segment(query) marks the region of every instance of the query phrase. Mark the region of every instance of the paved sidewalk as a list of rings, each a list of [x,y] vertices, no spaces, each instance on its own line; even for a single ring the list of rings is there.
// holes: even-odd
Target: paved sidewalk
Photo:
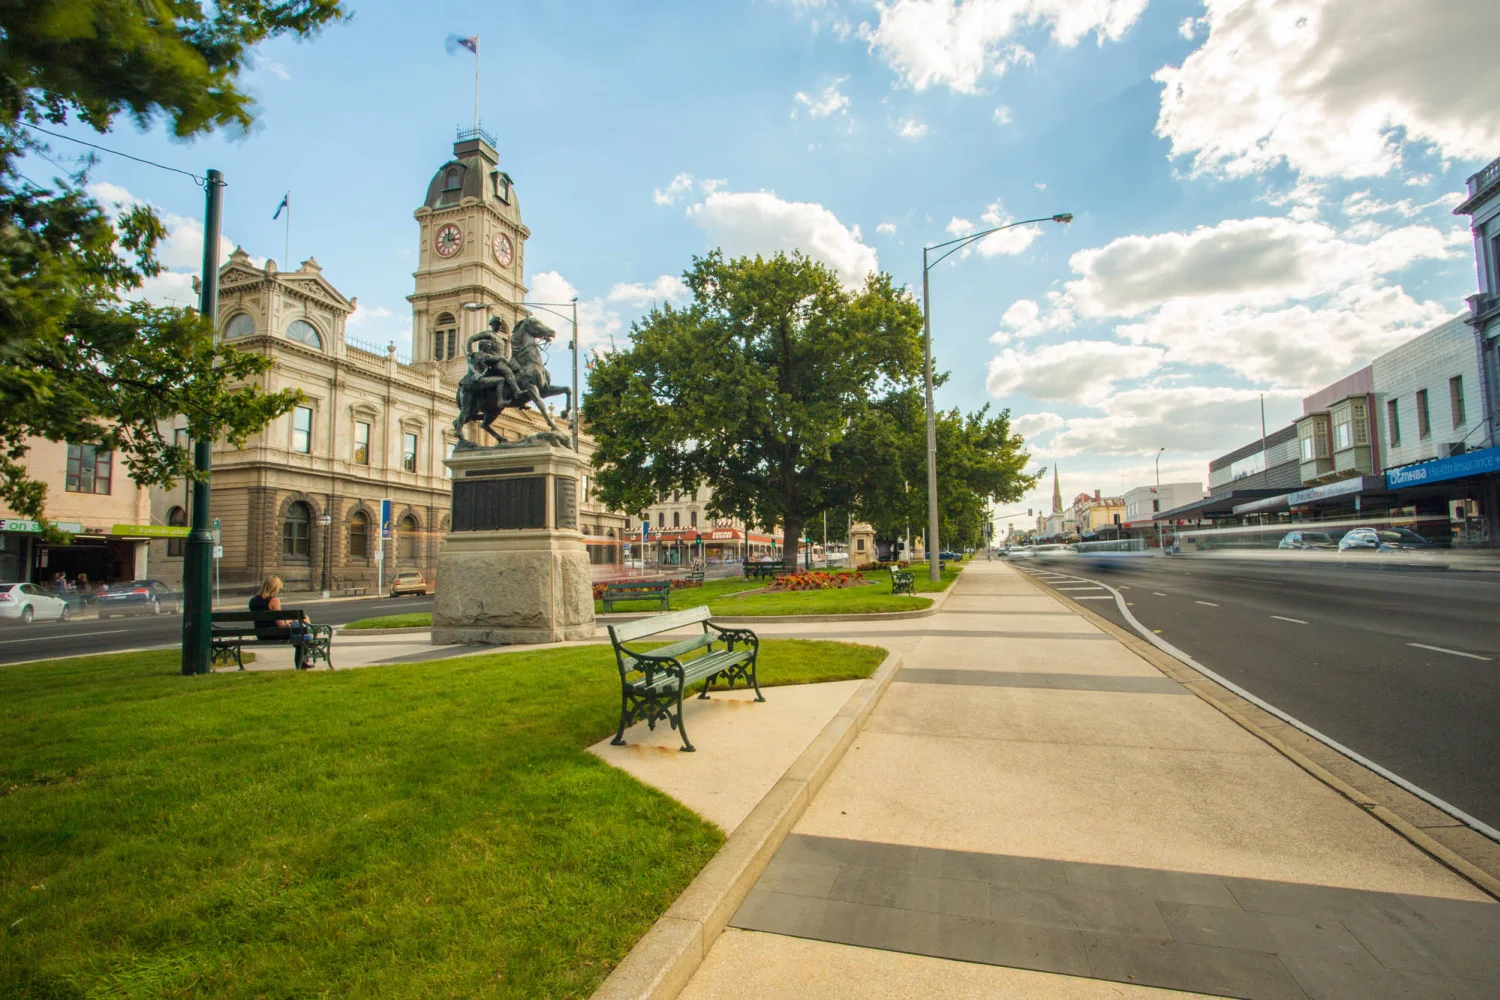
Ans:
[[[1500,906],[1001,563],[969,565],[941,614],[912,623],[797,625],[796,634],[875,641],[903,651],[905,664],[866,728],[820,791],[682,995],[687,1000],[739,997],[1140,997],[1190,994],[1261,998],[1500,997]]]

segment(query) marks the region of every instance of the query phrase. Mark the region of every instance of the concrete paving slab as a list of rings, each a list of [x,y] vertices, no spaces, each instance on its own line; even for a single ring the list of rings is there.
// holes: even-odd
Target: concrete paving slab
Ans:
[[[883,951],[731,928],[720,937],[681,996],[682,1000],[762,1000],[785,997],[806,1000],[845,1000],[851,996],[871,1000],[969,1000],[979,997],[1055,1000],[1199,1000],[1207,995],[1164,990],[895,952]]]
[[[923,639],[905,658],[907,668],[936,667],[954,669],[980,669],[1013,670],[1030,672],[1051,671],[1066,673],[1114,674],[1147,677],[1163,677],[1162,673],[1149,663],[1117,642],[1089,642],[1082,645],[1078,639],[1016,638],[986,641],[932,635]]]
[[[626,746],[612,746],[608,738],[588,748],[591,753],[668,794],[728,832],[733,831],[851,697],[863,681],[853,681],[765,688],[765,703],[755,703],[752,691],[715,692],[708,700],[692,698],[684,702],[684,722],[697,752],[682,753],[680,735],[664,723],[658,723],[654,731],[641,722],[625,731]]]
[[[1198,699],[1172,695],[1138,695],[1126,699],[1096,691],[1009,688],[1005,689],[906,684],[899,673],[881,708],[872,718],[867,732],[1107,746],[1127,746],[1253,754],[1266,753],[1266,745],[1240,728],[1228,733],[1221,726],[1222,716]]]
[[[873,730],[885,720],[879,710],[794,829],[796,833],[993,853],[1280,880],[1479,900],[1482,894],[1273,751],[1233,753],[914,736]],[[1226,737],[1236,727],[1225,719]]]

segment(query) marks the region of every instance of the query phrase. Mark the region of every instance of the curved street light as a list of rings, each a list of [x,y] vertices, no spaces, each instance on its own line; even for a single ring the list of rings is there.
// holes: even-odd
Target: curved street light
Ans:
[[[922,269],[926,424],[927,438],[927,462],[929,525],[927,550],[930,581],[939,583],[941,567],[937,492],[936,455],[937,451],[933,388],[932,358],[929,303],[929,270],[953,253],[991,234],[1014,227],[1045,222],[1070,223],[1074,219],[1072,213],[1059,213],[1051,216],[1019,221],[981,231],[938,244],[923,247],[923,265]],[[945,251],[929,262],[929,253],[938,250]]]

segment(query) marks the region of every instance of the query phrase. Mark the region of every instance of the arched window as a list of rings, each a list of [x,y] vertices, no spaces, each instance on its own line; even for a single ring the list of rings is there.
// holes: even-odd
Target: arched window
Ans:
[[[397,529],[399,534],[398,557],[403,562],[413,562],[417,560],[419,551],[418,524],[415,518],[409,514],[403,516],[398,523]]]
[[[665,527],[665,512],[658,512],[658,527]]]
[[[673,527],[675,528],[680,527],[680,512],[674,510],[673,515]]]
[[[462,185],[461,172],[456,166],[448,169],[445,175],[444,184],[444,191],[451,191],[460,189]]]
[[[174,527],[186,527],[188,523],[186,510],[181,507],[172,507],[168,514],[167,525]],[[185,540],[180,537],[168,538],[167,552],[168,557],[183,557],[185,550]]]
[[[286,338],[303,343],[318,349],[322,348],[322,339],[316,328],[310,323],[304,320],[299,319],[292,322],[286,329]]]
[[[282,554],[285,561],[308,562],[310,551],[310,535],[311,511],[307,504],[299,501],[290,504],[282,528]]]
[[[698,515],[697,511],[690,511],[690,526],[694,528],[698,527]]]
[[[351,516],[349,528],[349,557],[354,558],[369,558],[369,517],[361,511],[357,511]]]
[[[225,340],[236,339],[251,336],[256,332],[254,321],[248,314],[241,312],[233,316],[225,326],[223,335]]]
[[[439,315],[434,322],[433,341],[433,359],[439,361],[456,356],[457,347],[456,340],[456,322],[451,314],[445,312]]]

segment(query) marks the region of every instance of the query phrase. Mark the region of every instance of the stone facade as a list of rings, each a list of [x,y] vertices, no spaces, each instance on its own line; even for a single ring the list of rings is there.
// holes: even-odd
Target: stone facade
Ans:
[[[215,446],[211,514],[221,522],[223,556],[219,569],[224,590],[242,593],[273,572],[293,591],[374,590],[398,572],[418,571],[435,583],[438,548],[449,524],[451,482],[443,462],[455,446],[456,385],[464,373],[468,336],[486,327],[490,315],[499,315],[508,327],[527,313],[523,304],[524,227],[511,179],[497,168],[493,145],[483,134],[464,134],[454,146],[454,158],[439,168],[416,215],[421,246],[412,296],[414,359],[398,358],[395,347],[359,343],[345,334],[355,304],[326,279],[314,259],[294,271],[279,270],[274,260],[258,267],[241,249],[220,269],[219,335],[243,350],[268,355],[276,364],[262,379],[266,390],[299,389],[306,398],[296,410],[274,421],[237,450],[222,443]],[[594,501],[585,478],[579,515],[599,563],[619,562],[618,542],[628,520]],[[187,488],[181,484],[170,491],[153,491],[153,521],[186,524]],[[493,425],[509,440],[546,428],[537,412],[510,410]],[[152,573],[174,584],[182,579],[182,559],[166,542],[152,542]],[[381,500],[391,499],[393,539],[380,541]],[[579,451],[588,459],[595,443],[583,433]]]

